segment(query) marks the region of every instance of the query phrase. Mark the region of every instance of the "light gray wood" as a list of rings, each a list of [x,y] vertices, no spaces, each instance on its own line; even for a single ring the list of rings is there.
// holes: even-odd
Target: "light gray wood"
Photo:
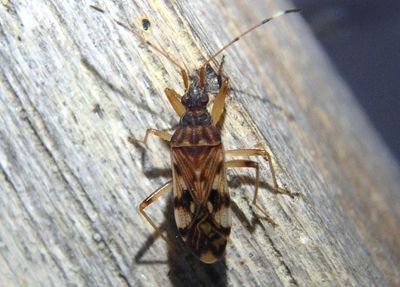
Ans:
[[[285,16],[257,30],[226,51],[226,73],[234,87],[227,100],[223,134],[226,148],[265,147],[273,153],[280,182],[302,195],[297,198],[273,194],[264,185],[259,201],[280,226],[273,229],[251,205],[253,172],[229,172],[234,205],[233,231],[224,261],[206,267],[190,255],[175,237],[170,196],[149,207],[150,214],[172,236],[179,252],[174,254],[160,238],[153,240],[151,227],[137,214],[137,205],[150,193],[170,178],[168,146],[152,138],[146,149],[128,143],[128,136],[140,138],[148,127],[168,130],[179,122],[162,92],[168,86],[182,93],[182,81],[176,68],[103,15],[89,8],[89,1],[1,1],[0,8],[0,264],[1,286],[208,286],[214,284],[220,286],[399,286],[400,230],[399,169],[341,79],[331,65],[299,15]],[[283,1],[133,1],[97,1],[111,15],[132,25],[149,40],[160,46],[189,70],[198,67],[204,59],[241,31],[268,15],[293,5]],[[261,160],[263,168],[262,181],[271,183],[267,162]],[[149,17],[151,29],[143,31],[140,17]]]

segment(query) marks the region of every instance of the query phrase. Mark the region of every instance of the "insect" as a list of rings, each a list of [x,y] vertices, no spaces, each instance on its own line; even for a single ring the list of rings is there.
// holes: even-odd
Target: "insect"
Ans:
[[[223,59],[219,65],[218,72],[214,72],[209,63],[223,51],[245,35],[273,19],[288,13],[299,12],[298,8],[279,12],[271,17],[264,20],[239,35],[206,60],[199,69],[189,73],[173,59],[161,49],[146,40],[139,34],[126,25],[116,20],[117,24],[132,32],[139,40],[153,48],[180,69],[184,85],[185,92],[182,97],[172,89],[165,89],[165,93],[171,105],[180,118],[179,124],[173,135],[166,132],[150,128],[146,130],[145,138],[137,142],[147,143],[148,136],[151,134],[170,143],[170,147],[172,166],[172,179],[149,195],[139,206],[139,211],[154,229],[168,242],[168,240],[161,232],[145,210],[151,204],[165,194],[173,191],[175,220],[180,236],[193,253],[202,261],[206,263],[214,263],[223,256],[231,230],[231,219],[230,200],[226,177],[226,170],[230,168],[252,168],[256,170],[255,191],[253,199],[253,204],[262,211],[264,210],[256,203],[258,193],[260,168],[258,162],[249,159],[233,160],[225,160],[230,156],[261,156],[268,160],[275,191],[281,193],[293,195],[290,191],[279,186],[276,177],[270,153],[263,149],[248,149],[224,150],[220,130],[216,127],[224,110],[225,99],[229,90],[229,79],[223,75]],[[210,95],[216,96],[210,113],[207,108]],[[92,6],[96,10],[105,13],[102,9]]]

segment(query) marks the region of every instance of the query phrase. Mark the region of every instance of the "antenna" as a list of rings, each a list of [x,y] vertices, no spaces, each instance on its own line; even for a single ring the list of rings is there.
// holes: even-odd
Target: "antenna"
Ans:
[[[208,59],[202,66],[202,68],[215,58],[226,49],[233,44],[239,40],[244,36],[259,27],[274,19],[289,13],[293,13],[300,12],[303,10],[301,9],[288,9],[290,10],[281,11],[268,18],[265,19],[259,23],[245,31],[236,37],[224,46]]]
[[[188,87],[189,83],[189,79],[185,68],[184,68],[173,59],[170,55],[165,52],[160,48],[149,41],[145,39],[145,38],[126,24],[121,22],[117,19],[112,18],[113,21],[117,24],[133,34],[137,37],[140,42],[147,45],[162,55],[174,65],[179,68],[184,82],[185,88],[186,90]],[[88,5],[95,10],[104,14],[106,14],[105,10],[102,9],[92,4]]]

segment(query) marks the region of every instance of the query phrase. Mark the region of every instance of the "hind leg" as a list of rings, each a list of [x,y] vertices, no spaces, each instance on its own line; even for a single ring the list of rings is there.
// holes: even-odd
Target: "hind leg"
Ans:
[[[259,185],[259,178],[260,170],[258,162],[253,161],[249,160],[231,160],[225,162],[225,167],[228,168],[252,168],[256,169],[255,190],[255,192],[252,203],[258,210],[262,212],[268,222],[275,227],[278,225],[267,212],[267,211],[260,206],[256,201]]]

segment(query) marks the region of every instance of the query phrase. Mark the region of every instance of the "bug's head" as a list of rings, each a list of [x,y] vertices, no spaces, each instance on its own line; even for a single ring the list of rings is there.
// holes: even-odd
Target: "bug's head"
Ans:
[[[208,93],[212,92],[216,89],[215,85],[218,85],[218,81],[214,75],[215,75],[211,67],[208,65],[201,68],[191,75],[189,76],[190,84],[185,94],[182,98],[181,102],[185,106],[187,110],[191,111],[198,110],[202,110],[206,109],[209,100]]]
[[[187,91],[181,100],[182,104],[184,105],[187,110],[201,110],[206,109],[209,100],[208,93],[207,93],[205,88],[200,85],[198,81],[192,81]]]

